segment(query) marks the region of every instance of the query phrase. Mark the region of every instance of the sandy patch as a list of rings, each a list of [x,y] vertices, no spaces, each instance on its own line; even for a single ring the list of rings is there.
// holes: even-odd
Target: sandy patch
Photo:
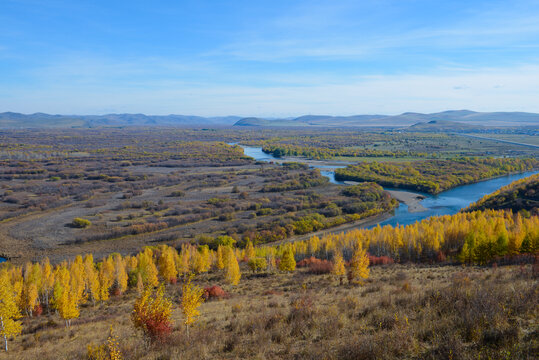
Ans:
[[[400,202],[406,204],[408,207],[408,211],[412,213],[425,211],[428,209],[420,204],[421,200],[425,199],[425,196],[416,193],[404,191],[390,190],[386,190],[392,197],[396,199]]]

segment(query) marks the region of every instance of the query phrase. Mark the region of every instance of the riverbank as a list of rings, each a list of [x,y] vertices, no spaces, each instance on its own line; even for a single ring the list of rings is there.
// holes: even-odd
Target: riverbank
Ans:
[[[454,187],[436,194],[429,194],[391,188],[384,190],[392,192],[392,196],[398,200],[402,205],[396,209],[393,214],[387,214],[382,217],[374,217],[374,224],[363,224],[363,220],[358,223],[347,224],[330,230],[324,230],[319,233],[344,231],[352,228],[373,226],[378,223],[382,226],[389,225],[393,226],[410,224],[433,216],[452,215],[484,196],[491,193],[512,182],[537,173],[537,169],[519,173],[505,174]],[[293,161],[305,163],[313,167],[318,167],[322,175],[327,177],[331,183],[339,185],[354,185],[359,183],[354,181],[335,181],[335,168],[346,166],[341,162],[339,167],[334,165],[339,162],[329,160],[323,161],[307,160],[297,157],[292,158],[288,157],[278,159],[269,154],[264,153],[260,147],[248,147],[242,146],[246,155],[250,156],[259,161],[272,162],[278,162]]]
[[[392,210],[387,212],[383,213],[359,220],[334,227],[313,232],[306,234],[301,235],[293,236],[284,240],[268,243],[268,245],[277,245],[283,243],[293,242],[297,241],[306,240],[314,236],[321,237],[330,234],[335,234],[355,229],[366,228],[376,225],[381,222],[388,219],[392,218],[394,215]]]
[[[278,244],[306,240],[314,236],[322,237],[329,234],[335,234],[352,230],[371,227],[376,225],[386,220],[393,218],[395,209],[387,212],[353,222],[344,224],[336,227],[321,230],[307,234],[294,236],[290,238],[272,243],[270,244]],[[427,208],[419,203],[427,197],[424,195],[407,191],[391,190],[386,190],[394,198],[401,203],[405,204],[408,208],[407,212],[412,213],[417,213],[427,211]]]
[[[296,162],[305,164],[311,167],[318,168],[322,168],[326,170],[333,170],[337,168],[343,168],[354,163],[349,162],[338,161],[324,160],[315,160],[299,157],[291,157],[287,156],[282,158],[275,158],[271,160],[275,163],[279,163],[279,164],[291,162]]]
[[[428,210],[427,208],[420,204],[421,201],[426,198],[426,196],[412,192],[396,190],[386,190],[390,195],[401,203],[403,203],[408,206],[408,211],[411,213],[422,212]]]

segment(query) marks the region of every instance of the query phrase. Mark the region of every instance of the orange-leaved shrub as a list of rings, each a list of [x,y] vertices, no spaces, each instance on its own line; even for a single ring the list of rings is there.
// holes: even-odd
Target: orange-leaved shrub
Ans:
[[[216,285],[213,286],[204,288],[204,292],[203,296],[206,300],[213,299],[218,299],[227,298],[229,294],[225,292],[220,286]]]
[[[332,272],[333,268],[333,263],[328,260],[323,260],[312,256],[302,260],[297,263],[297,267],[308,267],[308,272],[314,274],[328,274]]]
[[[160,285],[156,292],[153,292],[148,286],[143,292],[139,298],[135,301],[132,317],[133,323],[136,329],[140,329],[150,342],[164,342],[170,334],[172,330],[172,325],[170,317],[172,305],[171,301],[164,296],[164,286]]]
[[[394,262],[395,261],[391,258],[387,256],[375,256],[368,254],[369,262],[370,265],[382,265],[393,264]]]

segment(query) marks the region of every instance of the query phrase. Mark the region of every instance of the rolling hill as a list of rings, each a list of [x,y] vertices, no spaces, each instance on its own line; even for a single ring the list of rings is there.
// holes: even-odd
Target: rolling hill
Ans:
[[[472,126],[539,126],[539,114],[518,112],[475,112],[467,110],[450,110],[442,112],[427,114],[409,112],[398,115],[362,115],[342,116],[320,115],[305,115],[294,118],[270,119],[255,117],[242,118],[237,116],[211,117],[205,117],[190,115],[156,115],[134,114],[80,115],[53,115],[44,113],[24,114],[12,112],[0,113],[0,128],[28,128],[97,127],[150,126],[176,126],[181,127],[230,126],[299,127],[403,127],[416,126],[415,131],[431,127],[430,131],[444,131],[440,128],[446,127],[454,129]]]
[[[327,127],[342,126],[382,126],[405,127],[425,123],[438,124],[434,127],[438,127],[445,122],[445,125],[450,126],[458,125],[459,127],[466,126],[539,126],[539,114],[518,112],[475,112],[467,110],[451,110],[442,112],[427,114],[409,112],[394,116],[384,115],[360,115],[346,116],[312,115],[301,116],[293,119],[282,119],[272,120],[257,118],[245,118],[236,122],[235,126],[323,126]],[[453,122],[453,124],[446,123]]]
[[[192,126],[196,127],[205,126],[231,126],[241,118],[236,116],[214,117],[205,117],[186,115],[166,115],[160,116],[156,115],[134,114],[117,114],[95,115],[52,115],[43,113],[25,114],[10,112],[0,113],[0,128],[48,128],[81,127],[85,128],[100,127],[144,126]]]

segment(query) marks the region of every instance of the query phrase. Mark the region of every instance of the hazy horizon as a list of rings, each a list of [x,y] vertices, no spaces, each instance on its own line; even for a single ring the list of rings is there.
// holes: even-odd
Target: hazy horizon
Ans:
[[[345,113],[341,114],[327,113],[300,113],[287,116],[278,117],[266,116],[256,116],[248,114],[226,114],[210,115],[206,116],[193,113],[151,113],[139,112],[135,113],[129,112],[121,113],[117,112],[107,113],[49,113],[41,111],[26,113],[0,109],[0,113],[15,113],[29,116],[30,115],[42,114],[54,116],[96,116],[119,115],[134,115],[157,116],[190,116],[210,118],[219,118],[234,117],[243,118],[258,117],[270,120],[273,119],[292,119],[304,116],[320,116],[341,117],[364,116],[384,116],[393,117],[409,113],[412,114],[425,114],[425,115],[442,113],[447,112],[472,111],[470,112],[483,113],[472,109],[447,109],[425,113],[426,112],[412,111],[408,111],[397,113]],[[514,111],[489,111],[484,113],[511,113],[520,112],[534,114],[539,114],[539,112],[525,112],[516,110]]]

